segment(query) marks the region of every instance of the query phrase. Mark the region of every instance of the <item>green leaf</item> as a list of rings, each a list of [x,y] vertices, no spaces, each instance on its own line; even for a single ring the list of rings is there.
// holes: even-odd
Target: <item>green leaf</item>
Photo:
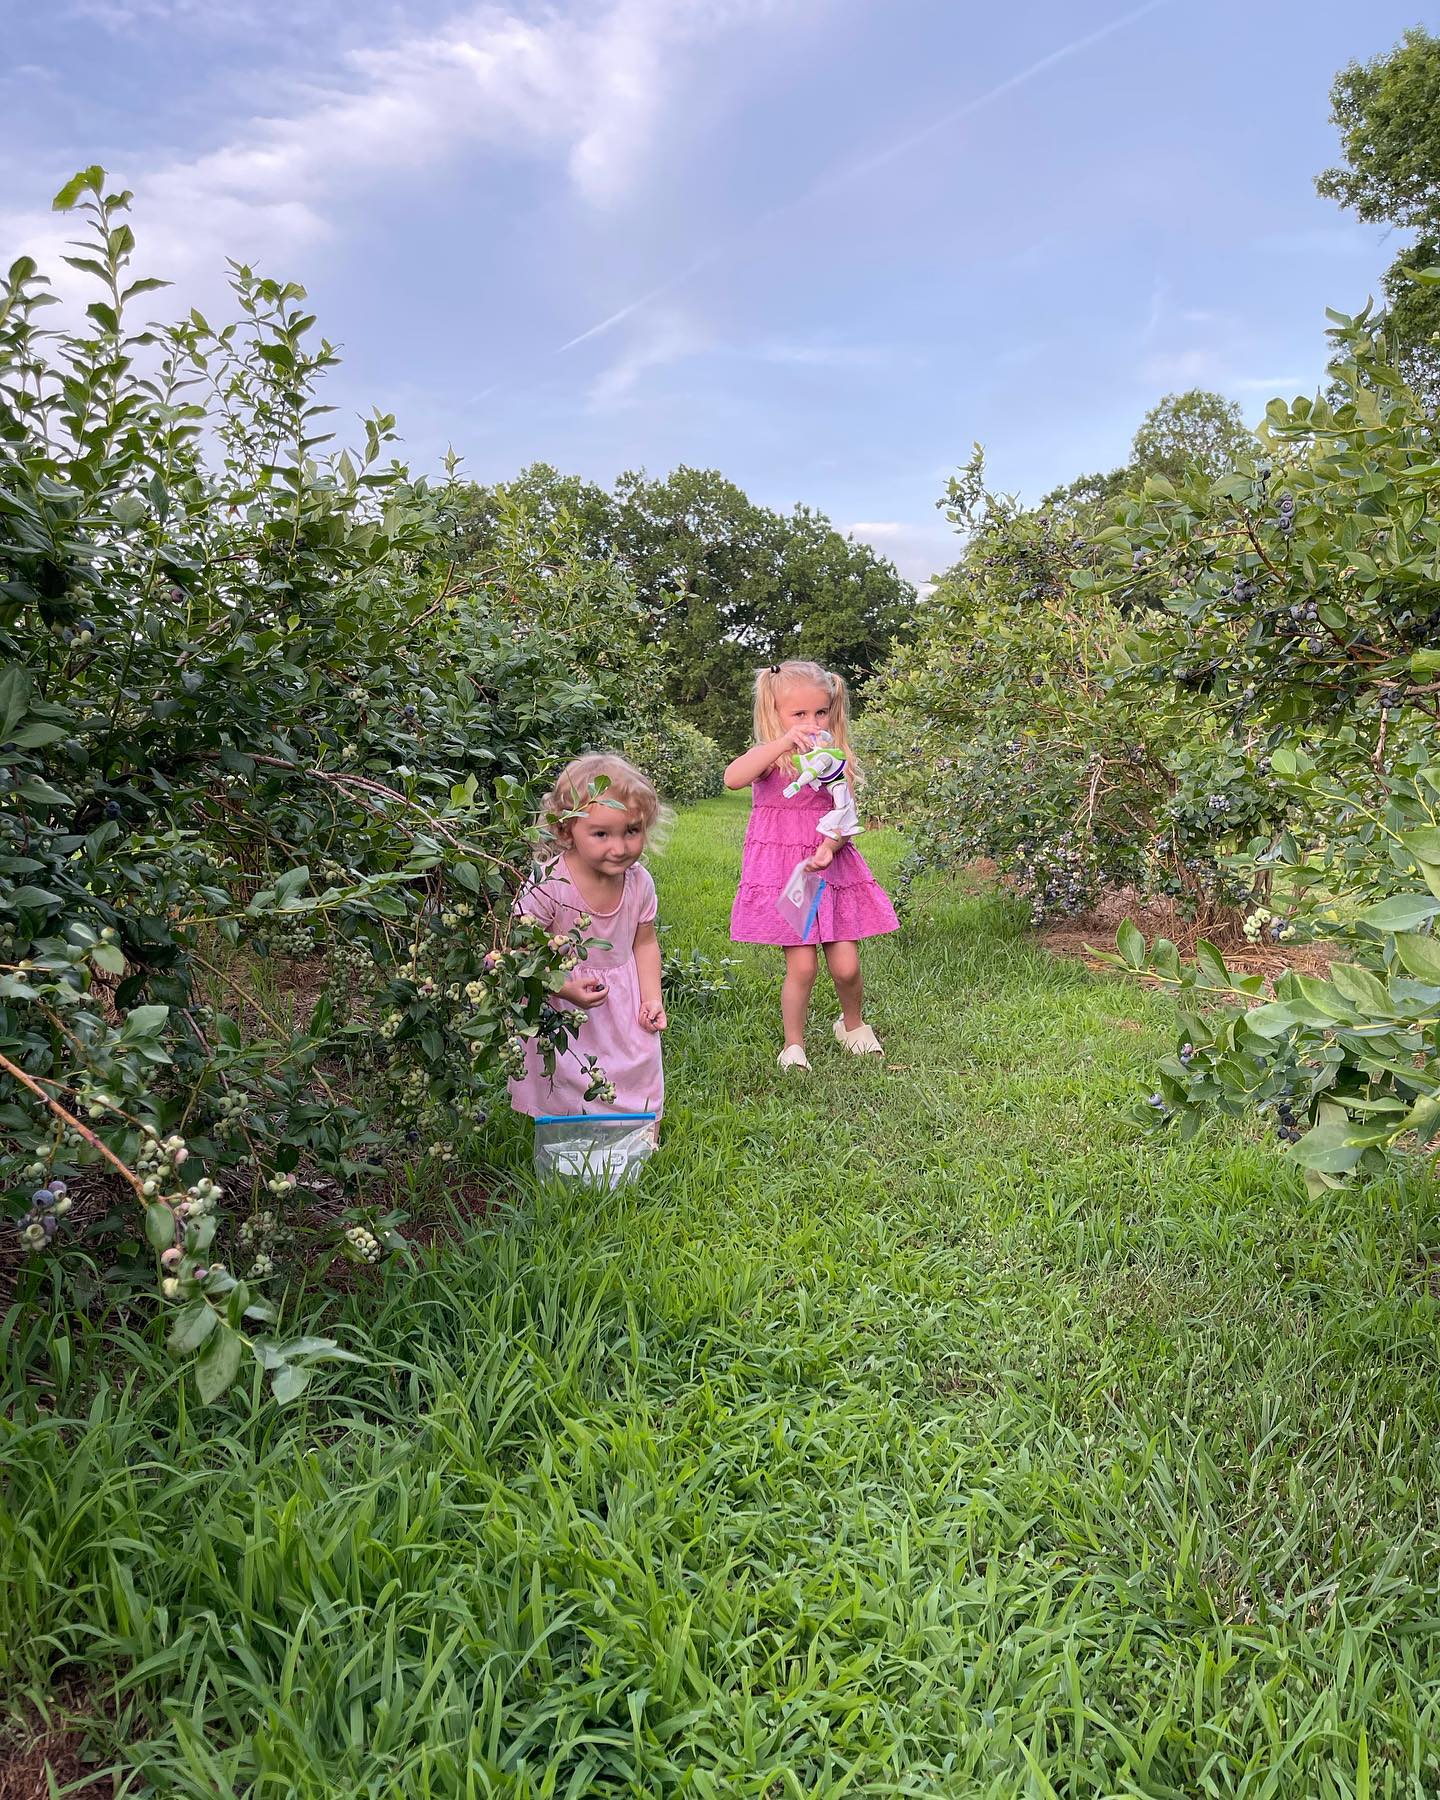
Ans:
[[[11,740],[18,748],[37,748],[52,744],[70,735],[69,727],[37,722],[32,722],[19,727],[9,734]]]
[[[57,193],[52,202],[52,211],[70,211],[86,191],[92,192],[98,196],[103,190],[105,172],[100,165],[92,165],[78,173]]]
[[[168,1019],[169,1009],[167,1005],[152,1004],[133,1009],[127,1014],[122,1032],[122,1038],[132,1041],[139,1038],[147,1038],[157,1035]]]
[[[159,1253],[171,1248],[175,1241],[175,1217],[170,1206],[160,1201],[152,1201],[147,1205],[145,1213],[145,1230],[147,1239],[152,1249]]]
[[[1347,1140],[1352,1128],[1348,1120],[1327,1118],[1305,1133],[1294,1146],[1291,1154],[1302,1168],[1328,1174],[1340,1174],[1354,1168],[1364,1155],[1364,1146],[1351,1145]]]
[[[1315,774],[1315,763],[1304,751],[1288,746],[1282,746],[1272,753],[1271,763],[1272,771],[1277,778],[1284,780],[1303,780]]]
[[[1278,1038],[1298,1022],[1296,1015],[1286,1003],[1275,1001],[1252,1009],[1243,1015],[1243,1022],[1247,1030],[1259,1037],[1268,1040]]]
[[[1369,971],[1356,965],[1336,964],[1330,969],[1330,981],[1340,994],[1369,1017],[1394,1017],[1394,1009],[1384,985]]]
[[[1440,673],[1440,649],[1426,649],[1415,651],[1410,658],[1410,672],[1419,678]]]
[[[1430,936],[1412,933],[1396,934],[1395,951],[1402,965],[1410,975],[1423,982],[1440,983],[1440,945]]]
[[[168,288],[171,284],[168,280],[154,277],[144,277],[133,282],[124,289],[121,295],[122,303],[127,303],[133,298],[141,294]]]
[[[22,796],[40,805],[63,807],[75,804],[70,796],[37,776],[31,775],[21,782],[19,790]]]
[[[1418,1131],[1424,1140],[1432,1136],[1440,1119],[1440,1098],[1428,1095],[1421,1097],[1399,1123],[1401,1129]]]
[[[28,706],[32,683],[30,671],[11,666],[0,670],[0,741],[9,741],[15,727],[24,716]]]
[[[1393,896],[1363,909],[1356,916],[1360,922],[1380,931],[1408,932],[1440,915],[1440,898],[1418,894],[1402,894]]]
[[[1137,970],[1143,966],[1145,951],[1145,940],[1142,934],[1134,924],[1127,919],[1121,923],[1117,931],[1117,948],[1127,967]]]
[[[479,873],[471,862],[459,861],[452,865],[452,872],[457,882],[470,893],[478,894],[481,888]]]
[[[1440,827],[1426,826],[1406,831],[1400,835],[1400,841],[1403,846],[1417,862],[1440,863]]]
[[[9,897],[11,904],[17,908],[28,909],[47,909],[64,905],[61,897],[47,890],[28,885],[13,890]]]
[[[176,1319],[167,1339],[168,1348],[176,1355],[183,1355],[197,1350],[211,1334],[218,1322],[217,1315],[208,1301],[198,1296],[186,1305]]]
[[[1201,972],[1210,986],[1227,987],[1231,985],[1230,974],[1218,949],[1211,941],[1202,938],[1197,941],[1195,958],[1197,970]]]
[[[277,1403],[284,1405],[298,1398],[311,1381],[312,1372],[309,1368],[288,1363],[274,1372],[271,1381],[272,1394]]]
[[[281,903],[291,899],[309,884],[311,873],[308,866],[300,866],[289,870],[282,874],[276,883],[274,892],[277,901]]]
[[[229,1388],[238,1371],[245,1340],[227,1326],[220,1325],[211,1337],[197,1362],[195,1370],[198,1393],[203,1404],[211,1404]]]
[[[123,976],[127,966],[123,953],[117,944],[106,942],[100,942],[90,952],[91,961],[109,974],[116,976]]]

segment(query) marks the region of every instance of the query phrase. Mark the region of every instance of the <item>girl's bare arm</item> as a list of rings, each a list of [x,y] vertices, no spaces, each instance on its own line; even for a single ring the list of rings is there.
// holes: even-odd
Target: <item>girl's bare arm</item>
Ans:
[[[811,748],[812,734],[797,726],[774,741],[754,747],[732,761],[724,773],[724,784],[727,789],[737,790],[750,785],[768,770],[787,752],[799,753]]]
[[[662,959],[655,923],[651,921],[637,926],[633,952],[638,976],[641,999],[641,1024],[652,1030],[663,1030],[666,1023],[662,997]]]

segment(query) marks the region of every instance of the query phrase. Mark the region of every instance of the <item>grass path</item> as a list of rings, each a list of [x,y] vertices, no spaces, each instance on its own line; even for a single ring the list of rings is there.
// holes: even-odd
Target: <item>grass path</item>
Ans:
[[[209,1440],[172,1380],[124,1387],[85,1341],[55,1361],[56,1411],[16,1408],[0,1433],[13,1511],[0,1520],[0,1658],[17,1696],[53,1693],[60,1676],[116,1698],[96,1740],[142,1790],[171,1796],[962,1796],[1425,1795],[1440,1791],[1440,1477],[1436,1461],[1437,1303],[1424,1274],[1440,1243],[1432,1191],[1400,1184],[1307,1200],[1264,1143],[1217,1130],[1186,1146],[1144,1144],[1117,1117],[1166,1039],[1166,1005],[1036,950],[1005,903],[932,885],[915,898],[903,937],[869,948],[865,964],[888,1066],[842,1057],[819,1006],[809,1080],[778,1074],[777,953],[744,951],[734,990],[672,1026],[666,1151],[637,1188],[615,1198],[539,1195],[405,1281],[328,1306],[328,1324],[369,1354],[366,1370],[284,1414],[237,1399]],[[655,869],[671,944],[721,955],[745,809],[728,798],[690,811]],[[497,1153],[524,1186],[525,1137],[506,1126]]]

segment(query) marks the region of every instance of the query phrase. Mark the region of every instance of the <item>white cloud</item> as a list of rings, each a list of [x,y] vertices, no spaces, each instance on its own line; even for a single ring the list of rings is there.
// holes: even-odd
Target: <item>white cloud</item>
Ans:
[[[186,298],[213,288],[226,255],[290,272],[300,252],[329,236],[341,203],[481,151],[527,154],[562,162],[579,194],[594,208],[610,208],[633,191],[643,176],[657,132],[681,82],[682,68],[708,37],[767,10],[767,0],[716,7],[699,0],[611,0],[611,4],[525,15],[494,5],[471,6],[437,27],[344,53],[337,66],[304,88],[276,83],[277,110],[250,118],[216,149],[152,166],[116,170],[117,178],[136,191],[135,222],[147,268],[175,278]],[[0,252],[29,251],[65,290],[70,278],[57,265],[71,231],[49,213],[0,212]],[[82,0],[86,4],[142,22],[191,9],[189,0]]]
[[[558,347],[557,355],[605,332],[640,309],[676,291],[705,266],[753,238],[759,229],[802,209],[821,196],[834,193],[871,174],[1022,87],[1066,61],[1081,54],[1157,10],[1169,6],[1173,0],[1143,0],[1141,4],[1092,31],[1063,44],[992,87],[883,148],[832,168],[799,194],[773,205],[723,240],[707,247],[696,259],[655,288],[625,304]],[[729,0],[724,10],[731,15],[744,15],[746,0]],[[665,0],[636,0],[648,11],[653,4],[664,8]]]
[[[923,595],[930,590],[931,578],[955,562],[960,548],[958,537],[952,527],[937,521],[858,521],[836,527],[845,535],[869,544],[883,556],[893,561],[900,574],[915,585]]]
[[[632,402],[641,377],[648,372],[702,353],[711,347],[710,340],[694,323],[681,314],[667,312],[647,320],[645,330],[634,338],[624,351],[599,374],[587,392],[588,405],[595,410],[609,410]]]
[[[1206,347],[1191,348],[1153,353],[1144,359],[1142,370],[1147,380],[1172,388],[1213,387],[1220,384],[1223,378],[1224,360],[1219,351]]]
[[[892,369],[900,362],[913,360],[909,353],[903,354],[894,347],[881,345],[848,345],[816,339],[811,341],[776,341],[761,344],[753,354],[761,361],[783,366],[862,370]]]
[[[1239,377],[1231,378],[1227,385],[1233,391],[1251,393],[1264,393],[1270,396],[1283,395],[1293,395],[1314,391],[1318,383],[1313,376],[1309,378],[1294,373],[1277,377],[1269,376]]]
[[[1142,335],[1145,340],[1153,340],[1163,323],[1167,291],[1167,287],[1163,278],[1157,273],[1153,279],[1147,316]]]

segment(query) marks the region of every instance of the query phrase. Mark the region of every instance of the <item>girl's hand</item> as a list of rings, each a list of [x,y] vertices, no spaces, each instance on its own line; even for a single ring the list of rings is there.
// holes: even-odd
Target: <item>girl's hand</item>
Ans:
[[[559,997],[584,1010],[590,1010],[604,1003],[608,997],[608,988],[604,982],[593,976],[573,977],[557,990]]]
[[[806,727],[796,726],[776,741],[781,756],[792,753],[803,754],[815,747],[815,740],[818,734]]]
[[[666,1028],[668,1021],[662,1001],[654,1001],[642,1001],[638,1014],[638,1020],[643,1029],[653,1033],[663,1032]]]
[[[813,854],[807,861],[806,868],[811,871],[821,871],[829,867],[833,861],[836,849],[835,843],[825,839],[817,848]]]

